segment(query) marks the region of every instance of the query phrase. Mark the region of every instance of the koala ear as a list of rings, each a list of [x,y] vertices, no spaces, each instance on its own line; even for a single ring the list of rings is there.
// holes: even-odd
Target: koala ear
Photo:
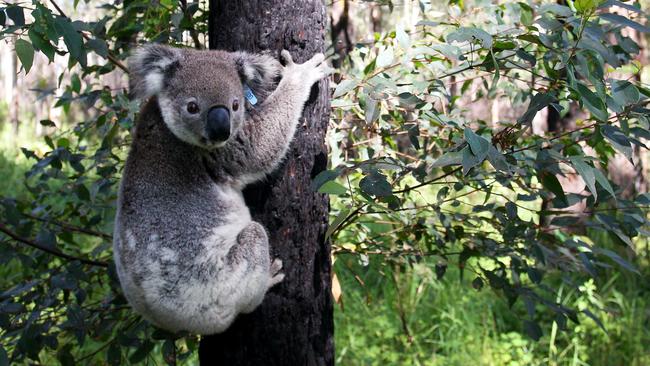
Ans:
[[[128,59],[131,95],[136,98],[143,99],[156,94],[161,91],[164,85],[164,79],[172,75],[178,67],[183,53],[180,49],[156,44],[150,44],[141,47],[135,51],[133,55]]]
[[[267,53],[257,54],[253,54],[245,52],[234,52],[235,61],[242,81],[253,91],[257,98],[264,99],[274,90],[280,75],[282,67],[279,61]]]

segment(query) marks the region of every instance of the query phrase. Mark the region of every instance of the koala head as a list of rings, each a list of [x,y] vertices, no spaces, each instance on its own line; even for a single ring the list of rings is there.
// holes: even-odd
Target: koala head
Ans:
[[[244,96],[244,88],[249,87],[257,98],[264,98],[274,88],[281,69],[280,63],[271,56],[264,54],[252,54],[244,52],[206,51],[175,48],[159,45],[147,45],[137,50],[129,60],[130,74],[130,88],[134,97],[143,99],[156,95],[164,122],[174,135],[182,141],[207,149],[213,149],[224,145],[227,141],[242,125],[246,111],[250,106]]]

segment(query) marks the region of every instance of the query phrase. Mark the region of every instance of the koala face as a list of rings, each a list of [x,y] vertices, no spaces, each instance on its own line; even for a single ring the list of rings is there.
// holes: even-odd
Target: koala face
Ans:
[[[173,48],[159,45],[149,45],[141,48],[129,59],[131,90],[136,97],[144,98],[156,95],[165,124],[178,139],[206,149],[214,149],[224,145],[242,125],[246,111],[246,101],[244,95],[244,85],[254,90],[262,90],[272,84],[279,74],[281,66],[278,61],[267,55],[248,54],[243,52],[205,51]]]

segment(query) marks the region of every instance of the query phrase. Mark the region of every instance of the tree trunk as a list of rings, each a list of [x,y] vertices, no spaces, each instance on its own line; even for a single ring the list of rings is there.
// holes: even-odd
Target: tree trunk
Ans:
[[[329,206],[328,197],[310,190],[311,179],[327,167],[327,154],[324,139],[329,117],[329,95],[326,81],[322,81],[305,108],[292,145],[282,166],[265,181],[248,187],[244,193],[254,219],[263,224],[269,232],[272,257],[279,257],[283,262],[284,281],[270,290],[261,306],[251,314],[241,315],[225,333],[204,337],[201,341],[199,353],[201,365],[332,365],[334,356],[333,333],[333,311],[331,295],[331,275],[330,246],[325,236]],[[210,0],[209,41],[211,49],[260,51],[269,50],[276,52],[288,49],[296,62],[304,62],[317,52],[323,52],[326,21],[325,8],[320,0],[278,0],[274,1],[248,0]]]

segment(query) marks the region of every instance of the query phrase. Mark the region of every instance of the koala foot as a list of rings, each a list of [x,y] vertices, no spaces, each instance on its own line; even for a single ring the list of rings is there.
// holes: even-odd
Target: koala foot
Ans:
[[[283,273],[280,273],[281,270],[283,265],[281,260],[276,258],[271,264],[270,269],[270,278],[268,287],[270,288],[277,284],[283,280],[285,276]]]
[[[316,54],[309,60],[302,64],[295,64],[291,55],[286,49],[281,52],[281,57],[284,62],[285,66],[283,73],[286,76],[290,76],[310,89],[313,84],[331,74],[333,70],[324,62],[325,56],[321,53]]]

